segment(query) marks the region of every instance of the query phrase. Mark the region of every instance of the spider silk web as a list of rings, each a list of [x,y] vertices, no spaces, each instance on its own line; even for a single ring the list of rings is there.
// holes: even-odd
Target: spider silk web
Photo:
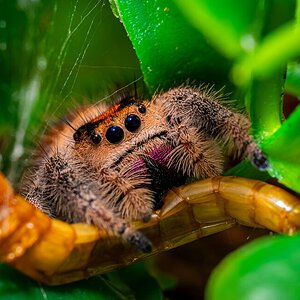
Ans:
[[[57,118],[61,118],[66,112],[71,111],[82,103],[86,104],[103,101],[113,94],[114,84],[119,89],[133,81],[140,76],[139,64],[121,22],[113,16],[108,1],[102,0],[50,1],[42,0],[18,0],[16,6],[23,11],[27,19],[28,26],[24,35],[25,45],[29,50],[23,67],[27,75],[26,80],[21,80],[14,93],[13,100],[18,104],[17,115],[17,122],[12,143],[12,149],[9,156],[9,166],[7,174],[10,180],[15,183],[19,180],[24,158],[29,157],[38,139]]]

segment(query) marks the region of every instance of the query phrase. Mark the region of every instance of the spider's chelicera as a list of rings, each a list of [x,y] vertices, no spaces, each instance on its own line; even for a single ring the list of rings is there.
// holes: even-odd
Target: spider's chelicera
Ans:
[[[187,177],[205,178],[220,175],[223,170],[224,154],[229,153],[240,157],[247,156],[257,168],[264,170],[268,168],[268,161],[249,134],[250,124],[246,117],[222,104],[222,96],[209,88],[182,86],[157,95],[150,102],[137,100],[129,97],[110,107],[103,104],[82,109],[67,122],[70,125],[58,126],[47,137],[47,143],[43,146],[45,150],[27,174],[31,182],[25,181],[22,193],[29,201],[49,215],[71,223],[78,222],[88,222],[106,230],[111,234],[119,236],[143,252],[151,252],[151,241],[141,233],[130,226],[130,221],[136,219],[148,221],[154,209],[161,208],[163,195],[170,187],[183,184]],[[82,121],[82,115],[89,116],[87,121]]]

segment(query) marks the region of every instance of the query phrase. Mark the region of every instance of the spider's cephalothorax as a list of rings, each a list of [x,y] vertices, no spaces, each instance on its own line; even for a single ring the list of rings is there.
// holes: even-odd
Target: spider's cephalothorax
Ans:
[[[207,88],[194,88],[185,86],[172,89],[165,93],[156,95],[150,102],[127,98],[109,108],[103,104],[83,109],[69,122],[69,126],[56,127],[56,133],[48,136],[46,154],[39,159],[38,164],[30,173],[31,182],[23,192],[29,201],[50,215],[68,222],[88,222],[106,230],[113,235],[118,235],[144,252],[151,252],[151,243],[144,235],[130,227],[129,222],[134,219],[147,221],[153,211],[161,206],[162,195],[172,186],[182,184],[186,178],[191,176],[204,178],[220,175],[223,169],[223,154],[225,150],[239,156],[248,156],[254,165],[264,171],[268,166],[267,160],[248,133],[250,126],[248,119],[243,115],[228,108],[219,101],[221,96]],[[82,122],[82,114],[88,121]]]

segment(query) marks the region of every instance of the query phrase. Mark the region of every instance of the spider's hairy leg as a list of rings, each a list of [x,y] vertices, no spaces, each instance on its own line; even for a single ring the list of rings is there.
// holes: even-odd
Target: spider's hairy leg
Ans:
[[[269,168],[269,164],[266,157],[249,134],[250,124],[249,120],[243,115],[230,109],[221,103],[221,96],[217,93],[208,88],[179,87],[171,90],[157,97],[156,101],[160,102],[167,117],[172,119],[174,116],[181,121],[188,122],[210,136],[226,143],[234,154],[238,155],[248,155],[253,165],[261,170],[265,170]]]
[[[46,187],[43,179],[44,179],[43,173],[41,169],[39,169],[35,174],[31,173],[27,174],[25,184],[23,183],[20,190],[20,194],[22,194],[26,199],[29,202],[35,207],[42,211],[46,214],[52,217],[55,217],[51,211],[51,209],[47,201],[44,201],[44,196],[47,192],[47,188]]]
[[[145,237],[145,235],[138,231],[130,227],[125,220],[119,217],[111,210],[100,201],[93,201],[90,205],[86,210],[85,217],[85,222],[95,225],[100,228],[106,230],[114,235],[119,236],[124,240],[130,244],[134,246],[139,250],[145,253],[151,252],[152,248],[152,244],[149,239]]]
[[[221,174],[223,169],[223,158],[218,144],[212,139],[206,136],[195,127],[190,126],[181,122],[181,123],[171,127],[171,135],[173,140],[177,141],[177,146],[173,149],[169,155],[170,157],[169,165],[174,165],[179,172],[183,172],[184,175],[204,178],[217,176]]]
[[[142,252],[150,252],[152,248],[151,242],[141,233],[135,230],[111,208],[107,206],[107,202],[102,198],[105,194],[102,187],[96,179],[96,174],[86,166],[82,167],[81,161],[74,161],[74,159],[67,159],[58,153],[45,159],[45,162],[38,173],[40,177],[39,183],[40,187],[39,195],[40,199],[29,197],[34,194],[29,192],[26,196],[30,202],[39,207],[45,207],[49,208],[45,212],[62,220],[70,223],[81,222],[92,224],[106,231],[111,235],[118,236],[133,245]],[[41,204],[36,205],[39,201]]]
[[[132,164],[132,159],[130,157],[129,161],[124,161],[121,165],[116,168],[104,168],[97,171],[98,174],[101,174],[101,178],[102,184],[105,188],[106,192],[106,202],[109,207],[114,207],[123,218],[129,220],[137,220],[148,221],[150,218],[153,211],[154,203],[154,198],[153,193],[149,188],[151,182],[147,175],[147,171],[142,160],[137,158]]]

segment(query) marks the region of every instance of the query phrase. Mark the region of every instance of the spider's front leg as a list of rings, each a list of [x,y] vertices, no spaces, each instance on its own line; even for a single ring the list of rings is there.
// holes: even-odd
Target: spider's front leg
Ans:
[[[250,128],[250,121],[243,115],[233,111],[219,102],[221,96],[207,88],[180,87],[171,90],[157,97],[156,101],[161,104],[165,114],[171,121],[176,117],[177,121],[185,123],[197,128],[211,137],[228,145],[230,150],[237,155],[248,155],[253,165],[261,170],[265,170],[269,168],[269,164],[266,157],[259,148],[248,132]]]
[[[114,208],[121,216],[123,218],[127,220],[137,220],[148,221],[152,214],[154,206],[154,193],[149,189],[151,181],[148,177],[148,171],[142,158],[133,156],[125,161],[117,167],[113,168],[100,168],[96,173],[100,175],[101,181],[101,185],[105,193],[105,201],[108,206]]]
[[[31,203],[40,208],[47,208],[44,212],[69,223],[84,222],[94,225],[106,231],[110,234],[115,236],[119,236],[124,240],[133,245],[142,252],[150,252],[152,248],[151,242],[141,233],[132,228],[109,204],[107,191],[108,192],[107,186],[102,186],[98,179],[99,174],[96,174],[93,169],[83,166],[80,160],[68,159],[59,154],[55,154],[46,158],[44,163],[37,173],[36,181],[37,185],[24,195]]]

